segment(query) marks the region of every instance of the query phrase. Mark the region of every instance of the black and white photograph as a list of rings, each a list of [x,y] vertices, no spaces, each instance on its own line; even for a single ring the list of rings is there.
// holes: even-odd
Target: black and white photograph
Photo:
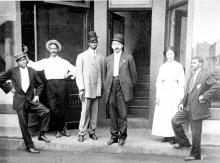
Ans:
[[[68,0],[0,0],[0,163],[104,163],[182,163],[186,162],[219,163],[220,157],[220,0]]]

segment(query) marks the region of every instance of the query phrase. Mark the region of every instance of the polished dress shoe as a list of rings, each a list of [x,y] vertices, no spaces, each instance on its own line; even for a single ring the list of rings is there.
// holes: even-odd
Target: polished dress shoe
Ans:
[[[79,142],[83,142],[84,140],[84,136],[80,135],[79,134],[78,140]]]
[[[173,145],[177,143],[175,137],[171,137],[170,140],[170,144]]]
[[[40,153],[40,151],[34,148],[28,148],[27,151],[31,153]]]
[[[94,134],[89,134],[89,137],[94,140],[98,140],[98,137],[93,133]]]
[[[173,147],[173,148],[177,149],[188,148],[190,147],[190,144],[187,144],[181,145],[177,143],[178,144],[174,144]]]
[[[169,138],[167,137],[163,137],[161,141],[161,143],[169,142]]]
[[[117,143],[121,146],[123,146],[125,144],[125,140],[121,139],[119,139],[119,143]]]
[[[48,143],[50,143],[50,140],[44,135],[39,135],[38,138],[39,141],[44,141]]]
[[[68,131],[66,126],[63,127],[63,132],[62,130],[61,134],[67,137],[71,136],[70,135],[69,131]]]
[[[107,141],[107,145],[112,145],[114,143],[118,143],[118,140],[116,139],[109,139],[111,140]]]
[[[201,157],[199,155],[198,157],[194,156],[189,156],[185,158],[184,157],[184,161],[190,161],[197,160],[201,160]]]
[[[60,131],[57,131],[55,137],[58,138],[62,137],[62,135]]]

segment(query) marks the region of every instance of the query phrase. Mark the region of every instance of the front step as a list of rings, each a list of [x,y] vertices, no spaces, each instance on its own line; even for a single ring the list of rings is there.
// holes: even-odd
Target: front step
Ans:
[[[134,97],[132,101],[129,102],[129,106],[149,106],[149,97]]]
[[[131,115],[135,117],[143,117],[148,118],[149,116],[149,106],[128,106],[128,115]]]
[[[134,97],[149,97],[149,88],[144,89],[138,88],[134,88],[134,92],[132,93],[134,93]]]

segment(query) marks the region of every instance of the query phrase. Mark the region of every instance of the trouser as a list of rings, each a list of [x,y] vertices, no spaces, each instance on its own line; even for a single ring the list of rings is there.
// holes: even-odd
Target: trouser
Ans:
[[[118,78],[114,78],[113,81],[110,93],[109,100],[110,119],[110,126],[111,138],[116,140],[116,139],[120,138],[118,139],[126,140],[127,136],[127,104],[124,98],[120,84],[120,82]]]
[[[47,92],[49,103],[49,104],[51,111],[53,114],[54,115],[57,128],[57,131],[62,131],[65,123],[66,106],[66,80],[64,79],[53,79],[47,81]]]
[[[95,133],[95,131],[97,124],[98,108],[98,98],[93,99],[89,98],[85,98],[84,102],[83,100],[82,103],[82,108],[80,121],[79,128],[79,135],[80,135],[84,136],[86,133],[89,128],[89,134],[91,134]]]
[[[25,144],[27,149],[29,148],[33,148],[34,147],[32,139],[28,129],[28,113],[30,112],[35,113],[40,117],[41,121],[41,125],[40,130],[41,132],[48,131],[48,128],[50,120],[50,110],[43,105],[44,104],[38,103],[38,105],[34,105],[25,107],[23,109],[17,110],[18,117],[21,130],[24,141]]]
[[[178,143],[181,145],[183,145],[189,143],[189,141],[184,132],[182,124],[183,124],[189,121],[191,127],[192,135],[192,146],[191,155],[196,157],[200,157],[201,155],[201,143],[202,125],[202,120],[192,120],[192,118],[190,112],[185,110],[181,112],[180,111],[176,113],[177,114],[173,117],[171,122],[173,127],[177,143]]]

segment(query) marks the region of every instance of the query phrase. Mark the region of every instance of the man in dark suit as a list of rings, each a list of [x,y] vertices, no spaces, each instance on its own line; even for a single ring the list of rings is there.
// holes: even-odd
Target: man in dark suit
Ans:
[[[9,69],[8,71],[0,75],[0,88],[4,88],[4,92],[7,93],[9,92],[11,88],[6,89],[5,84],[6,80],[11,80],[13,84],[15,92],[12,93],[14,93],[13,102],[13,109],[17,111],[18,117],[23,138],[28,152],[35,153],[39,153],[39,151],[38,150],[34,148],[34,145],[30,134],[28,130],[28,112],[33,112],[40,116],[42,121],[41,122],[41,126],[40,133],[38,137],[38,140],[47,142],[51,141],[46,137],[44,133],[48,130],[48,127],[50,119],[50,113],[49,109],[39,102],[39,97],[44,87],[44,86],[40,78],[35,70],[27,67],[27,64],[26,55],[22,52],[15,56],[16,61],[18,65],[17,67]]]
[[[212,95],[216,92],[219,86],[215,77],[213,74],[208,73],[208,71],[203,68],[204,60],[198,56],[194,56],[191,63],[192,74],[187,83],[187,86],[184,97],[179,106],[179,110],[176,114],[172,119],[172,123],[177,143],[179,144],[174,145],[174,148],[179,149],[186,147],[190,147],[189,141],[184,132],[182,124],[189,121],[191,127],[192,135],[192,147],[191,152],[189,156],[185,158],[185,161],[197,160],[201,159],[201,147],[200,149],[201,141],[202,125],[202,121],[210,116],[210,112],[209,108],[211,107],[210,99]]]
[[[133,98],[133,88],[137,80],[137,76],[135,63],[132,55],[127,54],[123,52],[124,43],[124,39],[123,35],[119,34],[115,34],[112,40],[112,48],[114,52],[113,54],[107,57],[107,72],[105,84],[106,94],[106,102],[109,107],[110,115],[110,121],[111,119],[110,127],[111,137],[107,144],[110,145],[118,142],[120,146],[124,145],[125,141],[127,137],[127,106],[128,102]]]

